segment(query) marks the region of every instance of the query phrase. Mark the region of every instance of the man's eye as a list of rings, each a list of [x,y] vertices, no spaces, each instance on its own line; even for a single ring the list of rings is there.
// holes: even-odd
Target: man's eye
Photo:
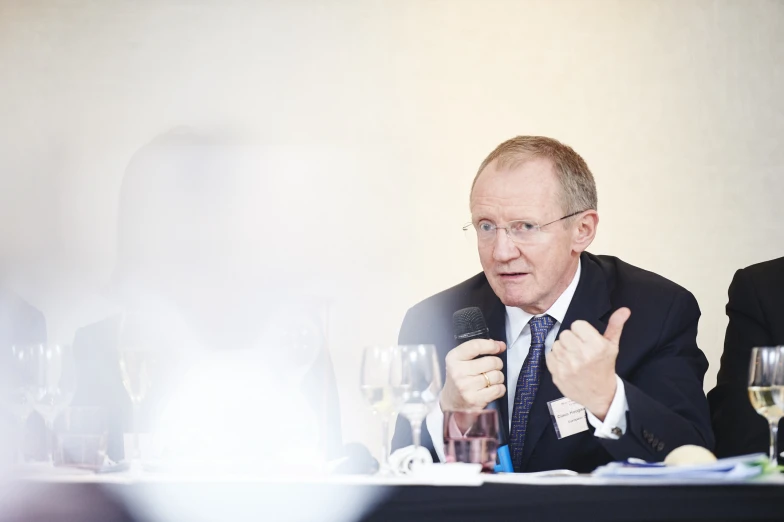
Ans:
[[[523,221],[518,221],[511,224],[511,230],[514,232],[523,232],[521,233],[529,232],[536,229],[536,225],[535,224]]]
[[[478,226],[479,230],[482,232],[488,233],[493,231],[494,227],[491,223],[487,222],[480,222]]]

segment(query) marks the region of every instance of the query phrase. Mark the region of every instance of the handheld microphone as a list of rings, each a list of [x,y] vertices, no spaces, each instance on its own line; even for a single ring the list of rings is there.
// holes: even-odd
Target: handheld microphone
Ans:
[[[477,307],[469,307],[456,311],[453,315],[453,328],[455,341],[459,344],[476,339],[489,339],[489,329],[486,324],[482,311]],[[487,408],[497,410],[499,422],[499,446],[497,450],[497,463],[494,469],[497,472],[514,472],[508,444],[507,427],[501,417],[498,402],[502,398],[488,404]]]
[[[489,339],[489,329],[487,326],[481,310],[477,307],[469,307],[456,311],[453,315],[453,328],[455,341],[459,344],[475,339]]]

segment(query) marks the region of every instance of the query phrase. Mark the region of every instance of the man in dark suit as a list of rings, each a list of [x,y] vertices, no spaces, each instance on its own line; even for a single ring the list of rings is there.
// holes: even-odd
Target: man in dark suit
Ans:
[[[503,143],[481,164],[472,188],[470,205],[483,273],[414,306],[407,313],[398,338],[401,344],[422,343],[435,344],[446,374],[437,409],[428,416],[423,441],[436,457],[443,461],[443,411],[483,408],[496,400],[503,427],[509,427],[509,446],[515,470],[528,472],[564,468],[586,473],[611,461],[634,457],[658,462],[677,446],[693,444],[711,448],[713,443],[707,403],[701,386],[708,362],[695,343],[700,310],[692,294],[668,280],[609,256],[595,256],[585,252],[595,236],[598,220],[596,190],[593,177],[583,159],[569,147],[549,138],[524,136]],[[490,340],[472,340],[455,347],[451,319],[454,311],[471,306],[481,308],[490,329]],[[397,448],[410,444],[410,431],[405,420],[398,420],[393,445]],[[575,411],[567,420],[552,418],[549,408]],[[449,431],[462,429],[452,424]]]
[[[725,310],[729,319],[716,387],[708,394],[713,426],[716,437],[716,455],[722,457],[761,452],[768,452],[770,435],[767,421],[752,408],[747,391],[751,348],[756,347],[784,345],[784,257],[743,268],[736,272],[729,289],[729,300]],[[779,450],[781,450],[783,433],[779,430]]]

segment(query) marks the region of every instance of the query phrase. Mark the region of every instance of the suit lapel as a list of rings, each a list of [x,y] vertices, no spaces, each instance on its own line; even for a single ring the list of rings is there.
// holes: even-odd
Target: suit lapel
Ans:
[[[559,337],[561,332],[570,328],[571,324],[577,320],[586,320],[600,332],[604,332],[611,307],[606,277],[597,264],[584,252],[581,256],[581,274],[576,290],[559,331]],[[543,363],[539,389],[530,412],[523,451],[523,461],[521,469],[525,469],[531,454],[538,441],[552,422],[547,405],[550,401],[560,399],[563,395],[554,384],[547,366]]]

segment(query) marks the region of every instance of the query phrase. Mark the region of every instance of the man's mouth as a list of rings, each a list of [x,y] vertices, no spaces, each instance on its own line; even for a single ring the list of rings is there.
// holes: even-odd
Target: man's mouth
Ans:
[[[500,276],[502,280],[516,280],[521,279],[528,275],[529,275],[529,273],[521,272],[507,272],[505,273],[500,273],[499,276]]]

